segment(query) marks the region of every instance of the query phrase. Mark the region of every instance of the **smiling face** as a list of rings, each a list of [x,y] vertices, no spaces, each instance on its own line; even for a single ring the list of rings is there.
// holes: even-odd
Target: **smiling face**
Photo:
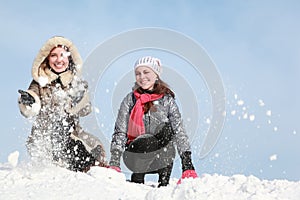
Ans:
[[[69,64],[69,60],[68,57],[70,56],[70,52],[67,52],[64,48],[58,47],[56,48],[54,48],[50,53],[48,57],[50,67],[56,72],[59,73],[64,72],[67,68]]]
[[[135,75],[137,84],[143,89],[146,90],[152,90],[156,81],[158,77],[156,73],[148,67],[141,66],[135,69]]]

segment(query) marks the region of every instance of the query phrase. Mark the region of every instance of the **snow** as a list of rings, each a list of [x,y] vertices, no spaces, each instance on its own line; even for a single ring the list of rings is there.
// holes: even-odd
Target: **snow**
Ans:
[[[231,115],[235,115],[236,114],[236,110],[232,110],[231,113]]]
[[[94,107],[94,109],[95,113],[99,114],[100,113],[100,109],[98,107]]]
[[[237,104],[240,106],[244,105],[244,101],[243,100],[239,100],[238,102],[237,100]]]
[[[71,54],[71,52],[63,52],[62,55],[63,56],[59,59],[63,60],[65,58],[69,57]]]
[[[293,133],[295,135],[298,133],[294,130]]]
[[[12,153],[8,156],[8,161],[11,166],[16,167],[18,163],[19,152],[17,151],[16,151]]]
[[[48,82],[48,78],[46,77],[41,76],[38,78],[38,82],[42,87],[46,86],[46,85]]]
[[[270,159],[270,161],[278,160],[277,159],[277,154],[272,154],[274,155],[271,155],[269,159]]]
[[[206,121],[207,124],[210,124],[211,123],[211,119],[209,118],[207,118]]]
[[[255,119],[255,114],[254,116],[253,114],[249,116],[250,121],[254,121]]]
[[[272,114],[271,110],[267,110],[266,113],[267,116],[271,116]]]
[[[160,199],[171,200],[197,199],[218,200],[226,199],[237,200],[272,200],[276,199],[281,200],[300,200],[300,182],[295,182],[284,180],[275,180],[269,181],[265,180],[261,180],[254,176],[237,175],[229,176],[202,174],[199,178],[193,179],[184,179],[180,185],[177,184],[178,179],[172,178],[169,186],[165,187],[157,188],[156,183],[147,181],[144,185],[140,184],[131,183],[127,181],[125,175],[108,168],[94,167],[86,173],[74,172],[61,168],[53,166],[37,166],[30,163],[22,162],[18,164],[18,154],[16,150],[8,156],[10,162],[6,163],[0,163],[0,199],[28,199],[32,200],[39,199],[54,199],[59,200],[78,199],[82,200],[89,199],[106,199],[139,200],[143,199],[150,200]]]
[[[261,107],[265,106],[265,104],[263,100],[259,99],[258,102],[259,100],[259,106],[261,106]]]

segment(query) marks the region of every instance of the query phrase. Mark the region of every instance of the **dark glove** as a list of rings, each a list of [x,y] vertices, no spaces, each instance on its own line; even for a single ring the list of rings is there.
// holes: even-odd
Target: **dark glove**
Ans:
[[[181,157],[182,166],[182,170],[183,172],[187,170],[194,170],[194,167],[192,163],[191,156],[191,152],[189,151],[184,152],[180,157]]]
[[[22,104],[31,106],[34,102],[35,104],[35,100],[34,97],[33,97],[27,92],[19,89],[18,91],[21,95],[21,102]]]

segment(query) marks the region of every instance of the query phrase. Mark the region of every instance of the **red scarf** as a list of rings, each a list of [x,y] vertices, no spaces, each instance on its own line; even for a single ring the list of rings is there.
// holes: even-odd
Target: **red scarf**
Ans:
[[[129,139],[128,142],[129,143],[135,139],[137,137],[145,133],[145,129],[143,120],[144,110],[144,105],[145,103],[153,101],[163,97],[165,95],[161,94],[142,94],[138,93],[135,89],[134,94],[136,101],[135,105],[133,108],[130,115],[128,126],[128,133],[127,131],[128,139]]]

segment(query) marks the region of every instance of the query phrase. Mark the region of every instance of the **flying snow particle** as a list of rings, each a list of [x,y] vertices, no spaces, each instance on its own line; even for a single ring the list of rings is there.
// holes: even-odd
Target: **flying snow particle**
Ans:
[[[272,115],[271,110],[268,110],[266,113],[267,116],[271,116]]]
[[[259,106],[261,106],[261,107],[265,105],[266,104],[262,101],[264,100],[259,99],[258,102],[259,102]]]
[[[276,127],[273,128],[275,132],[278,131],[278,127],[274,126]]]
[[[100,112],[99,108],[95,107],[94,108],[94,109],[96,113],[100,113]]]
[[[66,126],[68,125],[68,122],[66,120],[62,120],[63,125]]]
[[[274,161],[277,160],[277,154],[274,154],[270,156],[269,159],[270,161]]]
[[[32,106],[32,110],[34,113],[38,113],[41,107],[40,104],[36,103],[33,103]]]
[[[222,116],[226,117],[225,116],[227,115],[226,111],[223,111]]]
[[[231,116],[232,114],[233,116],[236,114],[236,110],[232,110],[231,112]]]
[[[38,82],[42,88],[43,87],[47,85],[46,84],[48,83],[48,78],[46,77],[41,76],[38,78]]]
[[[239,100],[238,102],[237,100],[237,104],[240,106],[244,104],[244,101],[243,100]]]
[[[74,128],[72,127],[70,127],[69,132],[73,132],[74,130]]]
[[[247,119],[248,118],[248,114],[246,113],[243,114],[243,119]]]
[[[211,122],[211,121],[208,117],[206,120],[207,125],[208,124],[212,123]]]
[[[234,99],[237,99],[238,97],[238,95],[236,94],[234,94]]]
[[[71,54],[71,52],[64,52],[61,54],[63,55],[61,56],[66,58],[70,56]]]
[[[249,118],[250,121],[254,121],[255,119],[255,115],[250,115]]]
[[[111,91],[108,89],[106,89],[106,93],[109,93]]]

